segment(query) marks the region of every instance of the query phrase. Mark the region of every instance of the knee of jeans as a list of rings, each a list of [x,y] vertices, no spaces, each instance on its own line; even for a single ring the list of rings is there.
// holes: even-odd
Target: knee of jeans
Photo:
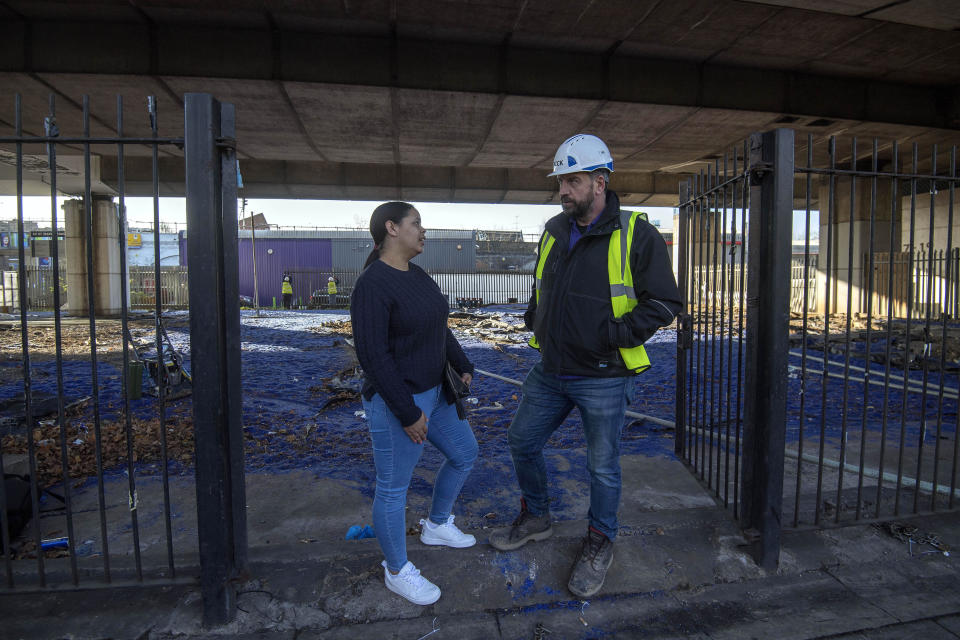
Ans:
[[[407,493],[408,487],[394,487],[378,481],[376,485],[375,497],[383,502],[385,506],[390,507],[398,504],[402,506],[405,502],[405,498]]]
[[[508,445],[512,454],[515,455],[522,455],[532,453],[529,439],[521,436],[519,432],[511,426],[511,427],[508,431]]]
[[[621,470],[618,459],[601,459],[599,460],[588,458],[587,468],[591,476],[605,486],[612,487],[619,487],[621,483]]]

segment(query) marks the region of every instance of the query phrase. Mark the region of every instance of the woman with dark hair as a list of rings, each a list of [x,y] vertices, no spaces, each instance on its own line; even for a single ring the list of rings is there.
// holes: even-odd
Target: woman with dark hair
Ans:
[[[406,202],[387,202],[375,208],[369,227],[375,245],[356,283],[351,299],[351,319],[357,355],[365,376],[362,399],[372,439],[376,476],[373,521],[377,538],[385,557],[384,563],[386,588],[419,605],[429,605],[440,597],[440,588],[422,576],[407,558],[405,509],[407,488],[427,440],[447,458],[436,474],[430,514],[422,523],[421,542],[460,548],[475,545],[475,538],[456,527],[451,509],[477,456],[478,445],[468,423],[458,417],[455,404],[445,394],[441,381],[448,360],[467,385],[472,380],[473,367],[447,325],[448,303],[432,278],[410,260],[423,251],[425,233],[418,210]]]

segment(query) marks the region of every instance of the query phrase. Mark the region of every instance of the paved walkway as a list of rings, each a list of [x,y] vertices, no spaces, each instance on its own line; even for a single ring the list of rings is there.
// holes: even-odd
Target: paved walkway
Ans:
[[[907,545],[872,524],[785,534],[779,571],[768,574],[756,567],[742,547],[744,541],[727,511],[712,505],[696,484],[678,482],[685,499],[664,499],[670,488],[666,483],[650,489],[649,505],[628,492],[623,533],[617,542],[615,561],[601,595],[584,603],[566,592],[566,579],[586,526],[584,521],[559,522],[551,539],[503,554],[485,543],[489,531],[478,531],[479,545],[463,550],[427,547],[409,537],[410,559],[443,588],[443,597],[433,606],[421,607],[406,602],[384,589],[376,540],[343,541],[343,516],[324,529],[323,521],[316,521],[317,533],[308,541],[268,544],[258,530],[269,523],[251,517],[250,580],[239,586],[237,620],[225,627],[206,631],[200,627],[201,601],[190,571],[184,572],[184,584],[0,595],[0,638],[37,640],[129,638],[133,639],[216,638],[315,640],[326,639],[568,639],[591,638],[802,639],[813,638],[938,640],[960,638],[960,556],[935,553],[927,545]],[[960,549],[960,513],[900,518]],[[650,462],[650,471],[663,472],[663,460]],[[325,500],[338,499],[327,485]]]

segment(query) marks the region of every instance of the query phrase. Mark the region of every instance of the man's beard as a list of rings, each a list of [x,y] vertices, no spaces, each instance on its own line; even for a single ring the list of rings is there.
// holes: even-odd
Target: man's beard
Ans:
[[[577,220],[586,219],[589,217],[589,213],[594,203],[595,197],[592,191],[585,200],[578,202],[570,197],[565,204],[562,200],[562,205],[569,204],[570,208],[564,206],[563,210],[566,215]]]

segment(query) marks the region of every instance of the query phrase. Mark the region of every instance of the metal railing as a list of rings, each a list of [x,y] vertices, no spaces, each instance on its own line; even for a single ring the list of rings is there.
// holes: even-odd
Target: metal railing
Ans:
[[[245,563],[246,545],[239,429],[239,313],[236,289],[236,165],[232,108],[202,94],[186,95],[185,137],[160,137],[156,98],[148,99],[147,117],[129,127],[146,134],[129,136],[122,97],[117,98],[115,136],[91,136],[90,98],[82,98],[82,121],[77,125],[58,122],[54,95],[47,105],[31,105],[32,110],[48,108],[42,122],[23,123],[22,97],[16,95],[12,136],[0,130],[0,145],[10,149],[16,165],[17,231],[23,237],[24,171],[41,167],[50,191],[50,229],[60,229],[57,153],[81,151],[83,162],[83,192],[63,205],[63,239],[51,234],[49,268],[30,269],[22,244],[19,248],[16,276],[3,274],[2,303],[18,313],[19,345],[5,344],[4,360],[19,360],[19,380],[5,375],[0,385],[5,411],[0,422],[0,473],[8,463],[21,465],[30,485],[26,528],[12,536],[5,492],[0,491],[1,590],[39,590],[68,587],[88,588],[198,580],[185,572],[181,558],[199,554],[205,623],[223,622],[234,616],[232,579]],[[159,266],[159,152],[185,150],[188,223],[195,229],[190,238],[197,266],[189,276],[205,294],[191,300],[191,364],[202,383],[193,390],[192,421],[181,411],[182,437],[195,441],[197,487],[180,490],[177,510],[197,502],[199,540],[174,536],[173,517],[174,490],[168,472],[177,465],[168,448],[169,389],[180,357],[169,357],[162,309],[187,304],[186,271]],[[126,268],[125,151],[132,146],[152,157],[155,266]],[[151,309],[157,401],[134,403],[142,389],[137,367],[150,359],[129,338],[128,317],[137,295],[145,296],[137,303]],[[94,145],[111,147],[117,154],[117,197],[94,195],[91,165]],[[57,244],[62,240],[73,263],[66,270]],[[84,380],[86,397],[69,396],[78,380]],[[43,135],[28,135],[23,130],[43,127]],[[51,508],[48,495],[63,499]],[[67,134],[68,125],[81,131]]]
[[[958,306],[960,292],[960,248],[954,247],[949,252],[944,249],[892,252],[877,251],[872,255],[868,252],[863,255],[863,269],[868,270],[873,259],[873,282],[892,282],[891,290],[876,291],[872,298],[872,313],[876,316],[884,316],[889,305],[894,318],[905,318],[909,311],[915,320],[925,318],[929,298],[931,316],[937,320],[944,315],[956,319],[960,313]]]
[[[960,450],[957,437],[960,328],[956,323],[958,253],[953,234],[957,178],[956,149],[902,152],[896,143],[859,145],[857,140],[805,140],[795,145],[791,136],[779,132],[757,136],[681,188],[681,288],[686,301],[678,344],[677,452],[740,521],[760,563],[775,566],[781,528],[811,527],[959,508]],[[805,252],[790,264],[774,254],[790,252],[794,181],[805,182]],[[746,236],[746,255],[721,249],[727,233]],[[810,240],[819,234],[820,242],[814,253]],[[819,229],[810,228],[819,213]]]
[[[815,176],[820,180],[820,216],[829,231],[820,249],[829,259],[821,275],[826,289],[822,315],[804,318],[801,326],[795,328],[791,364],[803,402],[795,409],[787,445],[795,460],[786,471],[794,488],[787,497],[789,524],[795,527],[958,508],[957,387],[955,310],[957,266],[953,235],[955,190],[959,182],[956,166],[956,146],[942,153],[934,143],[922,155],[917,144],[904,154],[897,143],[883,144],[874,139],[862,146],[857,139],[816,141],[807,139],[807,159],[796,173],[807,180],[809,194]],[[823,168],[813,161],[817,150],[825,155]],[[906,246],[905,252],[890,252],[896,246]],[[922,221],[926,233],[917,233]],[[862,251],[862,262],[854,259]]]
[[[65,265],[61,265],[57,279],[49,267],[27,266],[24,270],[28,308],[33,311],[54,311],[54,302],[53,288],[55,280],[59,287],[59,301],[64,302],[68,301],[67,272]],[[161,266],[159,270],[161,296],[160,301],[162,309],[185,309],[188,305],[189,296],[187,267],[177,266]],[[129,288],[129,308],[134,309],[154,309],[156,305],[156,286],[157,270],[152,266],[129,266],[128,270]],[[18,283],[19,271],[2,271],[0,275],[0,310],[6,309],[8,313],[19,311]]]

